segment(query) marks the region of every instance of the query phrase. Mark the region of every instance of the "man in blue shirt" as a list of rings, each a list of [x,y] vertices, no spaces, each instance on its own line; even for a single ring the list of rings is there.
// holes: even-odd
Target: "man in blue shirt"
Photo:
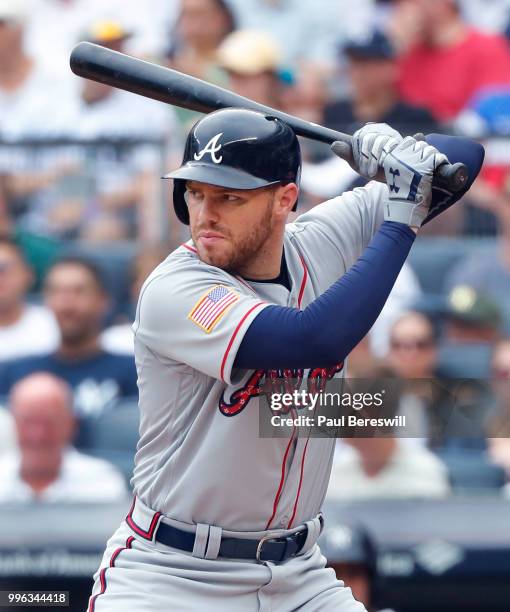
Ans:
[[[60,344],[55,352],[33,357],[7,362],[0,371],[0,394],[7,394],[13,384],[22,378],[37,371],[50,372],[63,379],[73,388],[75,411],[82,416],[99,414],[106,405],[119,398],[137,396],[136,371],[133,357],[108,353],[100,345],[100,335],[102,322],[108,306],[108,298],[105,285],[100,272],[95,265],[85,259],[76,257],[67,257],[59,260],[51,267],[45,280],[44,293],[46,303],[55,315],[61,335]]]

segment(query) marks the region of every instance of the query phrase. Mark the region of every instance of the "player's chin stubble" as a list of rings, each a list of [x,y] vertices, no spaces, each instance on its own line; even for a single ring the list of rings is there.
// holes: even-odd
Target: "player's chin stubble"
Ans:
[[[260,221],[246,228],[245,233],[236,236],[224,233],[228,237],[221,241],[221,246],[217,250],[213,249],[206,250],[200,247],[200,242],[194,239],[201,260],[208,264],[230,272],[235,272],[242,273],[258,255],[271,234],[273,226],[272,219],[272,212],[274,197],[268,203],[265,211]]]

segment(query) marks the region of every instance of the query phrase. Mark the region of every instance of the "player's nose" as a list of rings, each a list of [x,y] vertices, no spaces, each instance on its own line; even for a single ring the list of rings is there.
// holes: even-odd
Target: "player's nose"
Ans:
[[[219,218],[218,204],[214,199],[205,195],[201,203],[199,211],[199,220],[201,225],[207,226],[214,223],[218,222]]]

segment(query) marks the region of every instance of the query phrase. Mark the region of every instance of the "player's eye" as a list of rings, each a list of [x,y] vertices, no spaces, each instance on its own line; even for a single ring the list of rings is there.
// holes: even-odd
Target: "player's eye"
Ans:
[[[242,201],[240,200],[242,199],[238,196],[234,194],[224,194],[224,200],[228,202],[233,202],[233,203]]]
[[[196,190],[187,188],[184,195],[185,201],[189,201],[187,200],[190,199],[194,202],[197,202],[202,200],[204,195],[200,192]]]

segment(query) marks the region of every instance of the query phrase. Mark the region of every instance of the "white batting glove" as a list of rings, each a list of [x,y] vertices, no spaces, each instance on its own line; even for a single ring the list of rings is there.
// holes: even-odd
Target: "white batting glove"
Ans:
[[[428,214],[432,195],[432,179],[434,171],[441,165],[448,162],[448,158],[432,146],[423,141],[418,141],[411,137],[407,137],[385,157],[383,165],[389,192],[389,198],[384,207],[384,219],[401,223],[416,227],[420,227]]]
[[[384,123],[369,123],[353,134],[352,148],[355,165],[358,172],[363,176],[369,179],[375,177],[377,173],[382,166],[386,157],[403,139],[400,133]]]

